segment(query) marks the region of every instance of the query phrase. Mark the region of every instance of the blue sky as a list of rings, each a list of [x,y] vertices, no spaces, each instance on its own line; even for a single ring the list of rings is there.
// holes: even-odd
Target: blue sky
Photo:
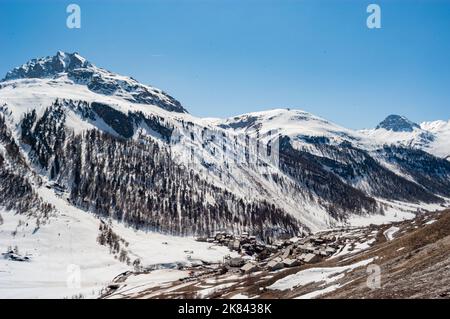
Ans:
[[[300,108],[351,128],[373,127],[387,115],[392,113],[404,115],[414,121],[450,119],[450,0],[329,1],[259,0],[196,0],[104,1],[56,0],[48,1],[0,0],[0,78],[10,69],[23,63],[31,58],[56,54],[57,49],[69,52],[77,51],[95,64],[121,74],[132,76],[142,82],[161,88],[178,99],[193,115],[213,117],[231,116],[247,112],[279,107]],[[371,3],[380,4],[382,11],[382,29],[372,31],[366,27],[366,6]],[[66,8],[72,2],[81,6],[82,28],[77,30],[66,28]]]

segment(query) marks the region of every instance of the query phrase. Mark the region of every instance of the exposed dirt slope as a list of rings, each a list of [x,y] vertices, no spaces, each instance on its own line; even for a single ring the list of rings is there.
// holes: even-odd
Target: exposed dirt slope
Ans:
[[[412,220],[379,226],[334,230],[314,235],[315,239],[332,237],[344,244],[336,254],[313,263],[307,263],[299,266],[273,271],[265,269],[249,274],[242,274],[236,271],[220,272],[211,265],[190,270],[190,277],[146,288],[140,286],[137,292],[131,285],[127,285],[127,277],[119,285],[120,289],[104,294],[105,298],[446,298],[450,298],[450,210],[423,214]],[[374,271],[380,270],[379,277],[374,276]]]

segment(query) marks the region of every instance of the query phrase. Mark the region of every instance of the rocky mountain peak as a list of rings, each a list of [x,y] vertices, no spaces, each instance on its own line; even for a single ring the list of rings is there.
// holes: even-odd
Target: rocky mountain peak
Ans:
[[[52,79],[67,78],[75,84],[86,85],[88,89],[96,93],[111,96],[117,96],[133,103],[155,105],[171,112],[187,113],[181,103],[166,93],[159,89],[141,83],[130,77],[122,76],[98,67],[94,65],[77,53],[69,53],[58,51],[55,55],[37,59],[33,59],[24,64],[9,71],[1,82],[24,79]]]
[[[411,132],[415,129],[420,127],[419,125],[409,120],[405,117],[398,115],[390,115],[384,119],[376,128],[377,129],[381,129],[381,128],[392,131],[397,132]]]
[[[54,77],[62,73],[66,73],[81,68],[93,67],[91,63],[77,53],[69,53],[58,51],[55,55],[37,59],[33,59],[19,67],[17,67],[7,73],[3,81],[13,80],[27,78],[49,78]]]

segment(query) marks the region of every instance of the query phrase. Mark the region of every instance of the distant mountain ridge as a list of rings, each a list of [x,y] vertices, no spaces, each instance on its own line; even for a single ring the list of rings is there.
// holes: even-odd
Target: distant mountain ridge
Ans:
[[[440,120],[431,122],[424,122],[420,124],[414,123],[403,116],[395,115],[390,115],[384,120],[374,129],[365,130],[359,131],[364,135],[372,139],[379,144],[396,145],[401,145],[409,147],[418,148],[442,158],[447,158],[450,153],[450,121],[444,121]]]

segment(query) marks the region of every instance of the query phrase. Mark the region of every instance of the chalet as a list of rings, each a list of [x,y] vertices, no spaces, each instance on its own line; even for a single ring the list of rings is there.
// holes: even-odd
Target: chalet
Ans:
[[[231,267],[242,267],[245,263],[244,259],[239,257],[235,257],[237,258],[232,258],[228,261],[228,265]]]
[[[320,249],[318,253],[318,255],[323,256],[321,257],[325,257],[329,256],[329,252],[328,254],[325,249]]]
[[[299,245],[297,249],[301,252],[306,253],[315,253],[313,252],[317,249],[313,246],[308,244],[306,245]]]
[[[249,262],[240,268],[241,271],[246,274],[254,272],[258,270],[258,266],[256,264],[252,263]]]
[[[280,269],[284,268],[284,263],[280,261],[276,260],[271,260],[267,265],[268,269],[271,271],[279,270]]]
[[[325,240],[324,242],[324,239],[320,238],[315,238],[317,239],[313,239],[313,241],[316,245],[320,245],[324,244]]]
[[[283,264],[287,267],[292,267],[299,266],[300,264],[300,262],[298,260],[289,258],[286,258],[282,260]]]
[[[234,250],[238,251],[240,247],[240,243],[241,244],[239,240],[237,239],[229,241],[228,246],[228,248]]]
[[[316,262],[320,260],[320,256],[315,254],[309,253],[307,255],[306,253],[302,260],[306,263],[312,263]]]
[[[286,258],[291,254],[293,249],[293,245],[291,245],[284,249],[282,256],[282,258]]]

